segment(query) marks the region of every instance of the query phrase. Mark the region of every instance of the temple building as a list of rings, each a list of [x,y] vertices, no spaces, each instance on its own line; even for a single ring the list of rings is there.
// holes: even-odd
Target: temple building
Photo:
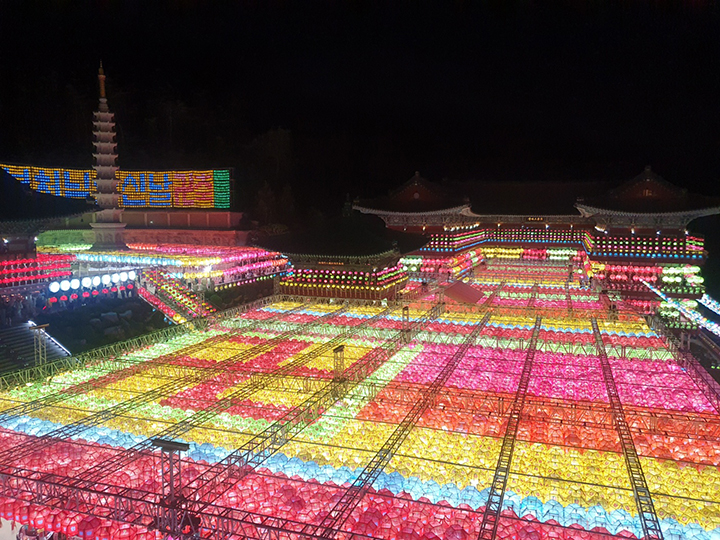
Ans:
[[[418,173],[388,196],[354,202],[356,211],[381,217],[390,229],[425,234],[427,245],[401,259],[403,266],[412,273],[459,277],[470,275],[475,267],[492,258],[566,261],[572,272],[583,272],[604,290],[623,292],[624,298],[638,309],[648,312],[658,308],[658,298],[644,283],[655,284],[670,297],[692,302],[702,297],[704,290],[700,269],[706,257],[703,238],[690,232],[687,227],[693,219],[720,213],[720,199],[689,193],[669,183],[647,167],[640,175],[614,188],[610,183],[534,183],[530,182],[486,183],[482,182],[440,186],[423,179]]]
[[[282,253],[290,259],[291,267],[279,283],[279,292],[293,295],[365,300],[398,299],[408,280],[408,273],[399,263],[402,255],[416,250],[425,244],[425,238],[420,235],[406,233],[385,228],[381,220],[352,211],[348,202],[345,207],[342,216],[307,231],[266,238],[261,241],[262,246]]]
[[[346,204],[341,215],[306,231],[259,239],[262,247],[247,247],[231,222],[229,170],[148,172],[117,169],[113,131],[101,74],[101,108],[95,116],[96,166],[86,171],[0,165],[0,208],[11,221],[0,222],[0,297],[18,295],[12,311],[25,310],[29,294],[41,294],[63,325],[74,306],[135,295],[163,314],[167,327],[68,358],[51,356],[42,324],[32,330],[29,362],[0,363],[0,527],[21,527],[17,538],[66,537],[99,540],[235,539],[502,540],[720,540],[720,386],[705,368],[718,366],[720,325],[701,316],[697,300],[720,316],[720,304],[705,296],[700,268],[706,257],[703,239],[687,229],[694,218],[720,213],[720,201],[679,190],[648,169],[627,183],[431,183],[417,174],[389,196]],[[276,293],[227,308],[204,293],[263,281]],[[99,315],[112,324],[135,318],[130,311]],[[703,357],[695,357],[690,339],[704,341]],[[73,324],[85,335],[95,324]]]

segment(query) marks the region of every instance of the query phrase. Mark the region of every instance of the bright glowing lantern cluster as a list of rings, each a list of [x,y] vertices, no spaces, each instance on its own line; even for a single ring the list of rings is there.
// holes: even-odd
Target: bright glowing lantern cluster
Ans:
[[[230,194],[231,170],[189,171],[117,171],[120,207],[206,208],[230,209]],[[96,174],[94,170],[55,169],[21,165],[0,164],[0,166],[19,181],[40,192],[60,196],[83,199],[97,191],[95,180]]]
[[[581,309],[598,319],[599,334],[665,538],[717,539],[720,534],[720,448],[708,434],[720,430],[720,416],[703,391],[677,363],[665,339],[651,330],[642,317],[626,310],[611,318],[598,293],[567,282],[567,266],[548,261],[529,262],[495,257],[466,282],[483,293],[487,305],[473,309],[449,301],[444,315],[428,322],[412,341],[384,360],[357,385],[341,391],[336,401],[254,469],[209,496],[208,505],[229,506],[251,514],[312,525],[325,516],[395,431],[490,308],[494,311],[400,446],[339,528],[344,536],[365,535],[386,540],[477,538],[498,460],[512,400],[527,362],[530,336],[538,335],[497,533],[498,540],[642,538],[642,531],[616,426],[613,421],[602,367],[589,318],[573,316]],[[2,471],[36,475],[55,474],[75,483],[93,467],[200,413],[203,426],[177,433],[191,445],[183,464],[183,482],[189,486],[203,485],[213,465],[298,407],[304,407],[316,392],[333,384],[335,364],[332,349],[312,355],[331,339],[344,335],[344,368],[351,368],[388,344],[404,326],[399,308],[369,321],[385,308],[369,306],[340,309],[340,304],[278,302],[119,358],[54,376],[52,381],[0,392],[0,405],[4,408],[60,391],[61,401],[27,415],[3,419],[2,446],[14,450],[2,454]],[[0,514],[48,530],[83,531],[83,537],[98,538],[123,530],[123,538],[147,538],[144,527],[122,526],[108,516],[92,523],[80,509],[50,508],[33,500],[34,494],[11,498],[0,493]],[[61,425],[77,422],[136,396],[161,389],[168,383],[167,364],[194,376],[186,384],[96,426],[84,426],[76,439],[56,442],[40,454],[25,451]],[[141,452],[128,452],[129,460],[103,474],[103,483],[132,489],[136,498],[159,494],[161,485],[147,480],[155,473],[154,458]],[[210,415],[202,413],[259,381],[269,381]],[[418,321],[431,304],[410,304],[409,320]],[[371,324],[372,332],[353,330],[363,323]]]

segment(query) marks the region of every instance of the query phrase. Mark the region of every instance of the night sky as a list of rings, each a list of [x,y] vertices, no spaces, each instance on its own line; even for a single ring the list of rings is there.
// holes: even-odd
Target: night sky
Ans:
[[[720,195],[720,16],[715,2],[577,1],[556,2],[372,1],[276,1],[198,2],[191,1],[0,2],[0,161],[83,168],[91,166],[91,115],[97,104],[96,66],[102,58],[108,77],[108,97],[118,125],[121,168],[182,168],[235,167],[240,208],[251,209],[257,189],[266,181],[277,194],[289,184],[299,208],[337,209],[346,195],[376,196],[400,185],[417,170],[430,180],[624,180],[636,176],[647,163],[667,180],[703,194]]]

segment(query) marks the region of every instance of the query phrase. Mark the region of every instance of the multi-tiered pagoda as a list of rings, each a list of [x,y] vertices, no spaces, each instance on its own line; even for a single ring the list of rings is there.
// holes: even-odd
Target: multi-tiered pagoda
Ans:
[[[105,86],[105,74],[101,63],[98,74],[100,96],[98,109],[93,116],[93,129],[95,151],[94,155],[97,187],[96,200],[101,210],[95,214],[96,222],[91,224],[95,234],[94,249],[123,249],[127,248],[123,238],[125,223],[121,223],[122,209],[119,208],[118,180],[116,174],[118,169],[115,136],[114,114],[110,112],[107,102]]]

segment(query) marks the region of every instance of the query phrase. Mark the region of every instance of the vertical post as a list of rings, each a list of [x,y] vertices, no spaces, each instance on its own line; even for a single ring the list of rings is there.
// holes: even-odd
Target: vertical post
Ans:
[[[45,324],[40,326],[34,325],[29,327],[33,331],[34,353],[34,364],[37,366],[46,364],[47,360],[47,343],[44,334],[45,330],[49,325]]]
[[[334,380],[340,380],[344,373],[344,345],[340,345],[333,350],[334,356]]]
[[[151,444],[161,449],[161,467],[163,494],[163,499],[156,525],[158,530],[177,538],[183,533],[182,529],[190,524],[184,510],[184,502],[181,489],[182,488],[181,463],[179,453],[189,449],[189,444],[156,438],[151,440]]]
[[[278,275],[276,274],[273,278],[273,294],[275,294],[276,295],[280,293],[280,279]]]
[[[402,321],[403,339],[405,343],[409,342],[410,338],[410,334],[409,311],[409,307],[404,305],[402,312]]]

